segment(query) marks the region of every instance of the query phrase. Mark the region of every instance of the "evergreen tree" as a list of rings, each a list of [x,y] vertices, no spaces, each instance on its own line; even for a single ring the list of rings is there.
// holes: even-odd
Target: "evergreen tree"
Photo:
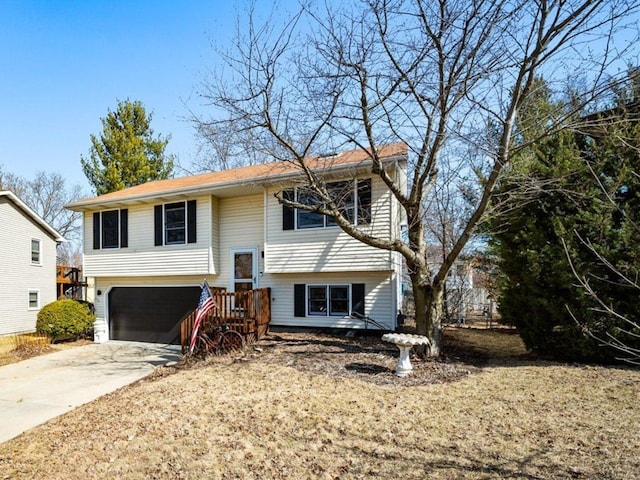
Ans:
[[[500,308],[503,319],[517,327],[527,347],[539,353],[575,360],[608,361],[613,359],[616,352],[601,348],[599,338],[620,335],[619,319],[602,312],[595,301],[576,280],[576,273],[604,296],[611,305],[624,314],[637,316],[640,312],[632,288],[621,284],[615,273],[601,259],[606,259],[626,273],[637,268],[638,231],[629,227],[629,221],[637,212],[637,178],[629,162],[637,161],[637,150],[630,145],[627,151],[617,145],[616,138],[629,138],[636,126],[633,122],[612,122],[619,135],[583,134],[566,131],[524,148],[513,164],[511,175],[501,185],[502,197],[508,199],[496,207],[500,213],[492,221],[491,247],[498,257],[502,274]],[[530,125],[539,125],[532,116],[545,115],[550,111],[563,112],[563,104],[552,102],[545,84],[540,79],[539,94],[521,113],[519,124],[520,139],[525,145],[530,135]],[[628,129],[621,136],[620,128]],[[587,329],[593,336],[583,334]]]
[[[98,195],[120,190],[150,181],[169,178],[173,175],[173,156],[164,153],[170,137],[155,136],[150,126],[153,114],[147,115],[144,107],[140,101],[126,101],[119,102],[115,112],[109,111],[106,118],[102,118],[103,131],[100,136],[91,135],[91,146],[88,158],[80,157],[83,171]]]

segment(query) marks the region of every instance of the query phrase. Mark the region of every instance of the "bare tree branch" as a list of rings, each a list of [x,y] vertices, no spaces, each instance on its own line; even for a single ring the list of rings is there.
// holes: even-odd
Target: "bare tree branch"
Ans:
[[[257,28],[250,13],[244,34],[237,34],[233,50],[222,57],[233,75],[220,75],[205,86],[204,95],[214,109],[213,120],[198,122],[219,130],[223,125],[241,125],[241,132],[254,134],[256,148],[263,152],[262,140],[269,137],[280,148],[271,157],[294,163],[302,172],[306,185],[323,201],[312,210],[331,217],[349,235],[372,246],[400,253],[408,266],[415,296],[418,331],[432,337],[432,354],[438,355],[443,283],[449,271],[470,242],[491,207],[499,180],[507,174],[514,154],[527,146],[519,143],[515,127],[520,109],[535,92],[535,78],[543,76],[558,86],[579,72],[583,77],[580,91],[576,92],[575,111],[595,106],[612,86],[607,74],[622,53],[637,52],[637,43],[630,42],[624,50],[611,48],[618,32],[638,39],[637,31],[628,28],[638,11],[638,0],[564,0],[560,2],[519,0],[439,0],[433,3],[419,0],[369,0],[357,6],[319,7],[307,3],[278,29],[270,21]],[[347,144],[366,149],[372,160],[371,175],[383,183],[404,212],[407,220],[407,239],[385,238],[354,226],[343,214],[321,175],[310,168],[307,159]],[[446,247],[441,265],[434,272],[429,264],[427,238],[431,213],[442,215],[438,223],[447,229],[448,213],[455,203],[448,196],[465,196],[462,221],[441,236]],[[378,153],[382,145],[404,141],[409,151],[407,191],[385,168]],[[557,111],[539,119],[535,135],[527,135],[529,143],[571,127],[572,112]],[[289,202],[279,194],[280,203],[306,210],[308,206]]]

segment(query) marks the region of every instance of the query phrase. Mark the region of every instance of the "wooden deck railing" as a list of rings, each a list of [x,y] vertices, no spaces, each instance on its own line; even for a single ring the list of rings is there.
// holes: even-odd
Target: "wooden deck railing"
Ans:
[[[214,325],[226,324],[233,330],[237,331],[243,335],[247,342],[255,342],[265,335],[268,331],[271,316],[270,305],[270,288],[262,288],[241,292],[228,292],[223,288],[211,287],[211,291],[216,307],[210,311],[204,321],[209,324]],[[180,329],[182,353],[184,354],[187,350],[197,312],[195,310],[182,320]]]
[[[87,286],[86,282],[82,281],[82,268],[66,265],[56,265],[56,278],[57,294],[58,298],[64,298],[65,292],[70,291],[70,297],[76,300],[85,300],[86,298],[84,287]]]

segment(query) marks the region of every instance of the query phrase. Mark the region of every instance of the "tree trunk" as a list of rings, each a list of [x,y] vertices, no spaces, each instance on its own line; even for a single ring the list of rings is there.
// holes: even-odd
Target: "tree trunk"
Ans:
[[[441,285],[434,285],[429,282],[425,283],[421,282],[422,275],[411,275],[415,307],[416,334],[428,336],[431,343],[429,351],[429,355],[433,357],[439,357],[441,352],[442,336],[441,324],[443,303],[443,289]]]
[[[430,349],[430,356],[436,358],[440,356],[442,347],[442,323],[443,305],[442,288],[437,288],[432,285],[430,300],[427,306],[427,313],[431,318],[431,334],[430,338],[431,342]]]

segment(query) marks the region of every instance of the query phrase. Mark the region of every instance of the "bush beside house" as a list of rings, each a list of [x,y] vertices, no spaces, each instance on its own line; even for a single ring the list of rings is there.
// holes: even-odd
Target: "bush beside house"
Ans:
[[[87,305],[81,303],[70,299],[63,299],[48,304],[43,307],[38,314],[37,318],[36,327],[37,332],[49,336],[55,341],[70,339],[76,339],[90,336],[93,331],[93,324],[95,320],[95,316]]]

